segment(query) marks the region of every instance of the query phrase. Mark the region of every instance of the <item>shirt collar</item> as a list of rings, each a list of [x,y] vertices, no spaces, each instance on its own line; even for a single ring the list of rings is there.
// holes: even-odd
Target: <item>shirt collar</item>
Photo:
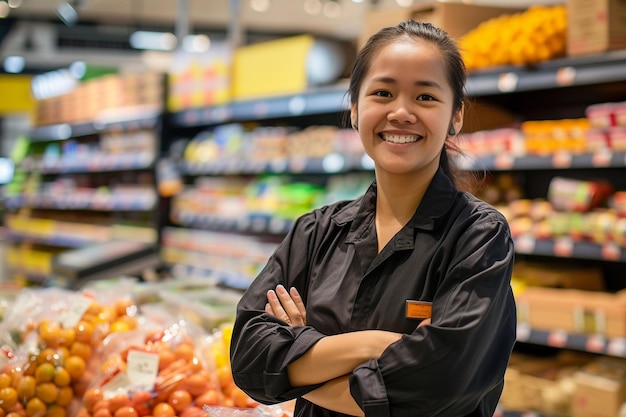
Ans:
[[[452,206],[454,201],[458,194],[458,190],[446,174],[439,168],[432,180],[424,196],[413,217],[409,222],[409,226],[429,230],[433,230],[436,225],[436,220],[446,215]],[[339,225],[343,225],[358,218],[365,218],[372,213],[375,207],[376,193],[376,182],[374,181],[363,195],[348,204],[331,217]]]

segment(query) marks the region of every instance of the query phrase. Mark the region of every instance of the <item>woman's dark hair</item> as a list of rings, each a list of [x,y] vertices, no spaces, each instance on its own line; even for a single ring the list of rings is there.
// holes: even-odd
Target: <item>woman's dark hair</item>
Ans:
[[[465,96],[466,68],[457,45],[445,31],[429,23],[407,20],[395,26],[385,27],[370,37],[355,59],[352,70],[348,91],[350,103],[353,107],[357,103],[364,76],[368,71],[374,55],[383,47],[396,40],[404,37],[424,40],[437,46],[442,54],[447,72],[448,81],[453,93],[454,102],[453,107],[453,114],[460,110],[463,105]],[[453,181],[458,182],[460,179],[447,154],[444,150],[441,155],[440,165],[444,171]],[[458,147],[446,140],[445,150],[458,151]]]

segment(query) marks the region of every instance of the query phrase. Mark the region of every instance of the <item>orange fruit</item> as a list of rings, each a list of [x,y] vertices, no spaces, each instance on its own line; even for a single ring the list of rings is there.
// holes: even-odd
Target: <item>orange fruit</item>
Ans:
[[[127,406],[126,407],[122,407],[115,411],[114,416],[115,417],[139,417],[139,416],[137,412],[133,407]]]
[[[5,388],[11,386],[12,379],[11,375],[10,375],[6,373],[0,373],[0,389],[3,388]]]
[[[71,381],[71,377],[69,373],[65,368],[61,367],[57,367],[56,372],[53,379],[54,384],[59,388],[64,387],[69,385]]]
[[[173,349],[173,353],[175,354],[177,358],[182,359],[189,363],[192,361],[195,356],[195,350],[192,344],[188,343],[180,343]]]
[[[55,366],[51,363],[47,362],[43,362],[36,367],[34,375],[35,379],[37,383],[49,382],[53,380],[56,370]]]
[[[114,333],[117,332],[127,332],[131,330],[132,330],[130,325],[124,321],[122,320],[115,320],[110,326],[110,332]]]
[[[159,371],[165,368],[171,364],[176,360],[176,356],[172,351],[167,348],[165,348],[158,351],[159,359]]]
[[[43,383],[39,383],[36,387],[36,397],[37,397],[47,404],[52,404],[57,400],[59,389],[54,383],[50,382],[45,382]]]
[[[93,413],[92,417],[111,417],[114,415],[108,409],[102,408],[97,410]]]
[[[96,388],[91,388],[86,391],[83,397],[83,405],[87,411],[91,413],[95,404],[99,401],[103,399],[103,393],[100,389]]]
[[[74,342],[76,337],[76,333],[74,328],[62,328],[60,332],[60,339],[59,341],[61,346],[69,346]]]
[[[210,381],[210,376],[205,372],[200,372],[198,373],[192,374],[185,378],[183,386],[194,398],[206,391],[212,385]]]
[[[36,379],[32,376],[23,376],[18,383],[17,388],[18,397],[21,402],[25,402],[31,398],[35,396],[36,390],[35,391],[36,385]]]
[[[155,417],[174,417],[176,416],[176,412],[171,405],[166,402],[162,402],[157,404],[153,407],[152,414]]]
[[[27,403],[25,409],[27,417],[37,417],[44,416],[47,410],[47,406],[43,401],[36,397],[32,397]]]
[[[121,395],[116,395],[108,399],[109,406],[109,410],[113,413],[114,413],[119,409],[123,407],[128,407],[131,405],[131,401],[128,395],[120,394]]]
[[[59,405],[54,404],[49,406],[47,412],[46,417],[65,417],[67,416],[67,412],[66,408]]]
[[[65,368],[71,376],[72,381],[76,381],[80,379],[83,375],[86,368],[86,364],[85,360],[81,357],[73,355],[70,355],[65,362]]]
[[[210,389],[195,398],[195,405],[198,407],[202,407],[205,405],[221,405],[223,401],[223,394],[216,389]]]
[[[76,341],[71,345],[69,350],[70,356],[78,356],[82,358],[86,361],[89,361],[92,355],[92,348],[90,344],[85,342]]]
[[[191,395],[188,391],[184,390],[176,390],[171,393],[168,398],[168,402],[172,407],[175,411],[179,412],[183,410],[183,409],[191,404],[193,399]]]
[[[56,401],[56,404],[65,407],[69,406],[71,402],[74,397],[74,393],[72,387],[68,386],[66,386],[59,389]]]
[[[0,407],[5,411],[9,411],[18,401],[18,395],[16,390],[12,387],[6,387],[0,389]]]
[[[95,328],[93,324],[85,320],[81,320],[76,324],[75,329],[75,341],[86,343],[91,343]]]

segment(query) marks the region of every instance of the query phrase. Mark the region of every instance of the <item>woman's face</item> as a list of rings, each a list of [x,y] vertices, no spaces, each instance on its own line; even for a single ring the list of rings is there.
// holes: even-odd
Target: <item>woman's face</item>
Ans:
[[[374,55],[368,71],[363,78],[357,103],[351,110],[352,121],[358,120],[358,130],[366,152],[374,161],[378,173],[402,174],[434,175],[439,165],[439,159],[451,121],[458,133],[462,124],[462,110],[453,116],[453,93],[449,84],[443,58],[437,47],[425,41],[402,38],[384,46]]]

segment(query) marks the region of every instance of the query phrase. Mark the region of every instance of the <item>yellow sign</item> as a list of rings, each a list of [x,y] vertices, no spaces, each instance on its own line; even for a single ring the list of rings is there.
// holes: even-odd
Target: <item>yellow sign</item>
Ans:
[[[35,107],[35,100],[31,93],[31,84],[32,76],[24,75],[14,75],[2,74],[0,77],[0,115],[15,113],[28,113],[34,111]]]

